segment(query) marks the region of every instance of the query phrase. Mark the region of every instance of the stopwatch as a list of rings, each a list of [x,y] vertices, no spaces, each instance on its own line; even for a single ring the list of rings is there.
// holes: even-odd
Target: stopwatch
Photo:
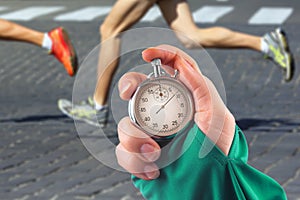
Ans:
[[[130,119],[134,125],[141,129],[152,137],[157,140],[161,140],[173,138],[178,132],[186,127],[188,123],[192,121],[194,116],[194,101],[191,93],[184,84],[179,81],[178,77],[179,71],[176,69],[174,75],[169,75],[161,70],[161,59],[154,59],[151,63],[153,67],[153,72],[148,75],[147,79],[140,84],[133,95],[129,102],[128,110]]]

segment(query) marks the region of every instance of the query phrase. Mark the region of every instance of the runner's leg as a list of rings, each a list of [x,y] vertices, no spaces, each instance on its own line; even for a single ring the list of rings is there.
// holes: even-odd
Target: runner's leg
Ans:
[[[222,27],[199,28],[195,23],[192,17],[189,7],[188,3],[184,0],[159,0],[158,4],[162,12],[164,17],[169,25],[173,30],[181,33],[204,47],[229,48],[248,48],[259,51],[261,50],[261,39],[260,37],[238,32],[233,31],[229,29]],[[194,44],[184,38],[179,36],[179,38],[183,43],[186,47],[190,48],[194,47]]]
[[[6,40],[14,40],[26,42],[34,44],[40,46],[42,46],[43,36],[44,38],[44,33],[30,29],[15,23],[2,19],[0,19],[0,38]]]
[[[108,15],[103,23],[100,28],[101,40],[102,44],[99,57],[98,70],[98,78],[96,88],[94,95],[94,100],[100,105],[105,105],[107,100],[107,96],[111,80],[114,72],[118,64],[118,60],[113,60],[114,58],[118,58],[119,54],[120,43],[120,39],[118,36],[119,33],[126,30],[141,19],[144,15],[153,5],[157,0],[118,0]]]

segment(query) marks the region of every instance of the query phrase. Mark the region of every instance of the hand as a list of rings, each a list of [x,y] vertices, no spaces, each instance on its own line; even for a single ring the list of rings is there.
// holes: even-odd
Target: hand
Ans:
[[[224,104],[212,82],[201,73],[195,61],[181,50],[171,46],[165,45],[160,46],[147,49],[142,54],[144,60],[150,62],[156,58],[160,58],[163,65],[171,67],[179,71],[179,78],[188,88],[192,92],[195,103],[195,113],[194,120],[197,125],[203,132],[209,138],[220,148],[225,155],[228,155],[234,135],[235,125],[235,120],[233,116]],[[160,157],[160,148],[158,144],[146,134],[132,124],[127,116],[119,122],[118,129],[120,144],[117,146],[116,153],[119,164],[128,171],[138,177],[147,180],[159,177],[159,170],[157,166],[154,162]],[[119,85],[120,97],[125,100],[129,100],[139,84],[146,79],[146,76],[136,73],[128,73],[121,78]],[[165,71],[170,71],[167,67]]]

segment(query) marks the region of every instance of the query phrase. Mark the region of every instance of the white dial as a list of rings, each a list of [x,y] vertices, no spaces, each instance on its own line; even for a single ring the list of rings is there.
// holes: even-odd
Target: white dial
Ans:
[[[193,99],[188,89],[175,78],[164,76],[160,76],[160,77],[149,79],[140,85],[133,97],[129,103],[129,111],[132,121],[145,131],[155,137],[155,136],[160,137],[169,136],[176,133],[185,127],[189,121],[191,121],[193,117]]]

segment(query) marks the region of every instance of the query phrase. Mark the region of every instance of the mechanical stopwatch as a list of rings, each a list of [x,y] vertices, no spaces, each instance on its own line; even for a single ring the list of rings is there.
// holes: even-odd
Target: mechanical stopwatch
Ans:
[[[147,79],[140,84],[133,95],[129,102],[128,110],[131,121],[138,127],[155,139],[160,140],[173,138],[176,134],[186,127],[189,122],[193,120],[194,114],[194,101],[191,93],[183,83],[178,79],[179,71],[176,69],[174,75],[169,75],[161,70],[161,59],[154,59],[151,63],[153,67],[153,72],[148,75]]]

